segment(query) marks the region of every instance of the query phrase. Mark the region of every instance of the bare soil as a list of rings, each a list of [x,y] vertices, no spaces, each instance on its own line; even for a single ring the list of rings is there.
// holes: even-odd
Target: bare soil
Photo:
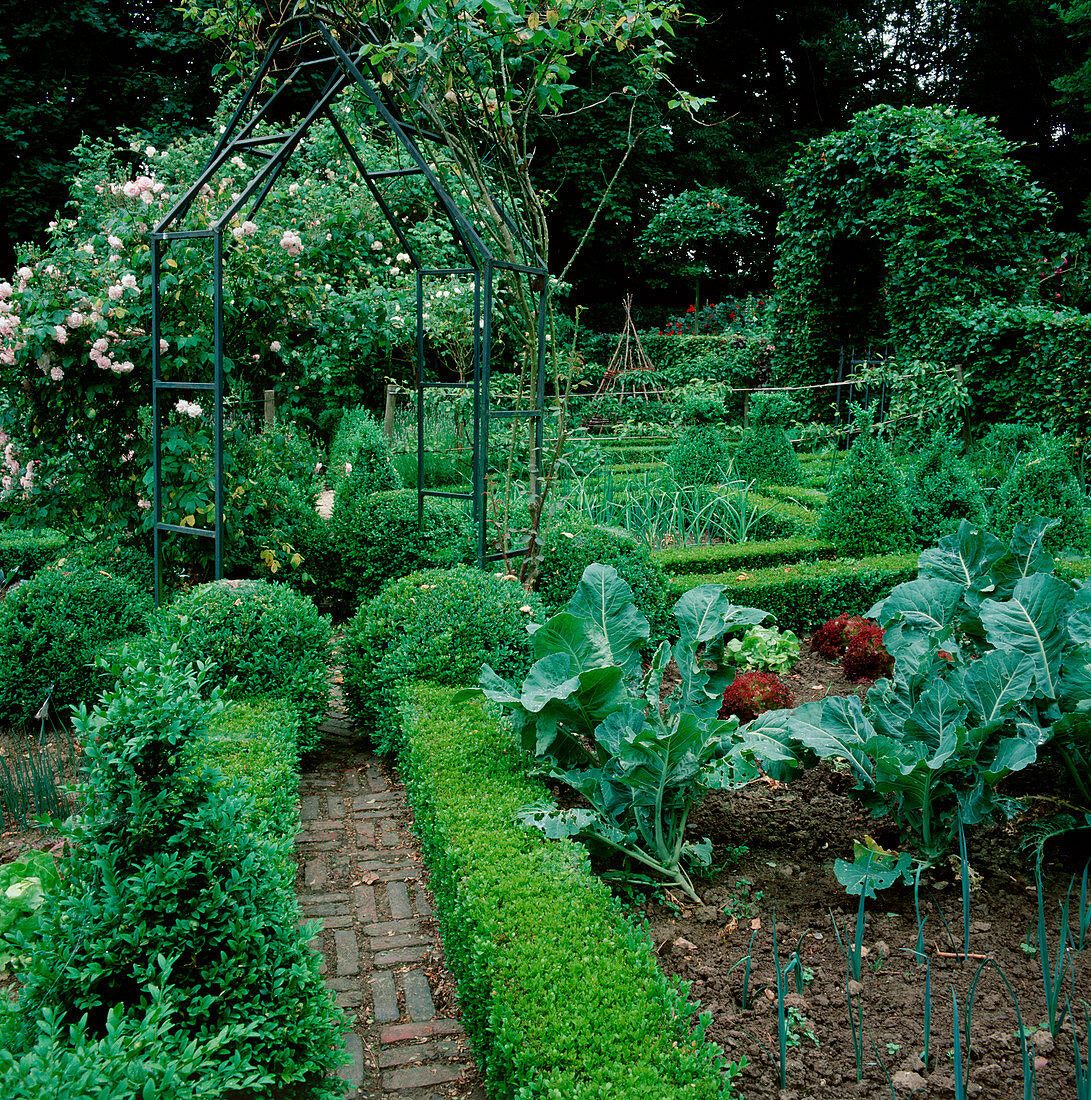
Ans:
[[[952,998],[957,995],[963,1029],[969,986],[986,958],[1002,968],[1018,999],[1041,1100],[1075,1100],[1072,1020],[1050,1036],[1036,941],[1037,901],[1032,853],[1020,851],[1021,821],[975,829],[970,836],[969,958],[963,958],[962,895],[958,859],[923,876],[920,897],[926,961],[916,960],[918,925],[911,888],[890,888],[867,903],[862,976],[852,1004],[863,1003],[863,1049],[859,1071],[849,1014],[847,968],[834,925],[847,943],[854,937],[858,899],[847,896],[831,871],[834,858],[851,858],[853,840],[868,834],[889,847],[898,844],[897,828],[890,819],[874,819],[852,799],[850,775],[828,762],[805,772],[788,786],[764,778],[733,792],[713,792],[693,811],[692,836],[712,838],[718,859],[731,864],[697,887],[704,903],[700,908],[669,896],[645,904],[650,931],[665,971],[692,984],[691,995],[711,1017],[708,1036],[723,1046],[730,1060],[746,1062],[735,1084],[747,1100],[823,1097],[955,1096]],[[962,1051],[971,1098],[1023,1098],[1023,1068],[1016,1009],[994,966],[985,962],[973,1004],[970,1047]],[[1045,892],[1050,961],[1056,963],[1060,904],[1073,874],[1080,875],[1091,852],[1086,832],[1049,844]],[[804,639],[804,656],[788,679],[800,703],[829,694],[864,693],[869,685],[848,682],[838,666],[809,654]],[[792,1025],[784,1091],[780,1087],[778,1026],[773,959],[773,923],[782,968],[798,948],[805,972],[800,991],[792,978],[784,1004]],[[1083,1007],[1091,998],[1091,947],[1068,952],[1067,995],[1071,995],[1085,1065],[1087,1038]],[[927,1065],[924,1061],[926,979],[930,972],[932,1005]],[[748,995],[744,1004],[745,956],[751,957]],[[1078,878],[1072,904],[1078,908]]]

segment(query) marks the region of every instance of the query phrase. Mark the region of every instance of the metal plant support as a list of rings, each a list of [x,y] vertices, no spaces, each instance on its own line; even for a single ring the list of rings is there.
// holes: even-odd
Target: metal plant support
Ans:
[[[416,272],[416,365],[418,476],[418,518],[423,522],[424,498],[433,495],[472,502],[479,566],[510,555],[510,548],[489,552],[487,521],[490,420],[529,417],[534,423],[531,462],[531,494],[537,493],[543,446],[545,333],[548,273],[543,262],[494,195],[487,198],[526,253],[526,264],[496,256],[484,233],[460,207],[420,149],[421,141],[450,149],[442,136],[414,122],[413,102],[380,80],[367,61],[368,47],[381,41],[374,26],[349,20],[310,0],[302,0],[278,31],[243,98],[201,172],[171,210],[150,232],[152,268],[152,407],[154,468],[153,501],[156,604],[161,596],[161,548],[164,533],[213,539],[216,580],[223,576],[225,494],[223,439],[225,386],[224,255],[234,243],[229,231],[231,220],[248,207],[247,220],[255,217],[311,126],[321,118],[329,122]],[[211,527],[185,526],[164,522],[160,414],[163,400],[179,390],[212,394],[214,434],[214,512]],[[164,379],[160,354],[162,269],[174,240],[209,240],[211,247],[212,379]],[[537,381],[533,408],[497,411],[490,406],[495,281],[498,270],[525,277],[537,300]],[[424,278],[472,275],[474,289],[472,382],[425,382]],[[473,453],[471,486],[468,492],[445,492],[423,488],[424,392],[430,388],[473,391]],[[376,182],[385,178],[409,175],[423,176],[467,262],[461,267],[430,267],[422,263]],[[337,97],[349,87],[359,87],[384,126],[412,162],[411,168],[370,170],[353,139],[331,111]],[[195,199],[225,165],[244,154],[257,155],[264,161],[225,209],[198,228],[189,223]],[[313,91],[311,105],[287,122],[277,118],[278,102],[289,88]]]

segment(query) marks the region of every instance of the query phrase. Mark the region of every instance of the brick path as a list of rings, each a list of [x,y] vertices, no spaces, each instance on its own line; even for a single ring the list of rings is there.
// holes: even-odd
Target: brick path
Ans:
[[[485,1092],[461,1025],[452,981],[445,967],[442,946],[403,788],[385,761],[373,754],[352,729],[339,704],[336,684],[331,715],[323,728],[324,742],[300,780],[302,830],[297,837],[297,891],[304,919],[321,920],[322,930],[312,945],[324,955],[322,973],[353,1029],[346,1033],[346,1049],[352,1060],[341,1073],[350,1086],[349,1100],[484,1100]]]

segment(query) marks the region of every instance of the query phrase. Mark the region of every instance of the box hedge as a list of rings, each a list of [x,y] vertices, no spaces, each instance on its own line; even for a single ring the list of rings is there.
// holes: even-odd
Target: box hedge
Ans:
[[[724,543],[665,549],[654,552],[654,556],[671,576],[715,574],[735,569],[756,569],[784,563],[834,557],[837,551],[831,543],[811,538],[794,538],[737,543]]]
[[[775,615],[779,626],[803,632],[845,611],[862,613],[897,584],[916,578],[918,553],[912,552],[849,560],[841,559],[784,564],[758,569],[697,576],[685,575],[671,579],[671,594],[676,598],[697,584],[724,584],[729,598],[736,604],[760,607]]]
[[[707,1016],[694,1024],[684,985],[668,981],[659,970],[651,944],[620,915],[606,887],[591,873],[584,849],[569,841],[550,842],[512,823],[520,807],[548,796],[541,783],[525,778],[525,762],[497,718],[475,707],[452,705],[449,688],[418,684],[404,713],[403,767],[437,902],[448,962],[458,982],[464,1023],[483,1066],[490,1095],[561,1100],[672,1100],[677,1097],[730,1097],[733,1067],[725,1067],[719,1049],[704,1041]]]

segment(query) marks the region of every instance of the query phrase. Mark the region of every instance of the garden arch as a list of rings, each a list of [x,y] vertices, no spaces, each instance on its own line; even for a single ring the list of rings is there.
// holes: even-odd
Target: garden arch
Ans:
[[[888,343],[914,359],[936,355],[952,325],[952,311],[966,313],[991,300],[1016,301],[1035,291],[1039,235],[1047,209],[1046,197],[1012,155],[1014,148],[985,120],[969,113],[937,108],[895,108],[883,106],[855,115],[848,129],[812,142],[799,154],[788,175],[775,271],[778,290],[778,377],[793,381],[825,381],[846,336],[845,317],[873,330],[851,334],[876,343]]]
[[[418,517],[422,519],[426,495],[468,500],[472,505],[479,565],[507,556],[508,548],[489,554],[486,524],[490,420],[528,417],[533,422],[530,463],[532,495],[536,490],[535,472],[541,469],[544,410],[544,358],[548,271],[536,251],[499,199],[489,193],[487,202],[519,249],[521,263],[497,254],[481,227],[463,211],[424,149],[443,147],[455,155],[441,135],[423,125],[410,95],[395,81],[385,81],[369,60],[370,49],[382,41],[382,27],[349,18],[313,0],[300,0],[290,16],[280,25],[258,69],[205,165],[180,199],[149,233],[152,263],[152,333],[153,507],[156,604],[161,596],[161,539],[167,533],[213,539],[216,579],[222,578],[225,504],[223,437],[225,384],[224,255],[234,242],[233,225],[244,212],[247,223],[256,215],[312,126],[324,118],[332,127],[398,241],[416,275],[416,376],[418,467]],[[179,391],[212,395],[214,428],[213,525],[188,527],[162,521],[161,415],[163,404]],[[211,379],[164,377],[160,348],[164,273],[174,241],[206,241],[210,252],[209,304],[212,314]],[[489,403],[497,272],[524,280],[537,309],[536,384],[530,408],[498,410]],[[425,382],[424,279],[451,276],[473,278],[472,380],[455,382]],[[428,387],[473,392],[473,455],[470,491],[430,491],[423,486],[424,393]],[[383,180],[410,175],[423,178],[466,262],[461,266],[429,266],[409,239],[382,190]],[[349,88],[357,88],[410,163],[402,169],[369,169],[365,153],[333,112],[338,98]],[[197,197],[208,193],[210,182],[228,165],[250,174],[222,209],[200,213]]]

